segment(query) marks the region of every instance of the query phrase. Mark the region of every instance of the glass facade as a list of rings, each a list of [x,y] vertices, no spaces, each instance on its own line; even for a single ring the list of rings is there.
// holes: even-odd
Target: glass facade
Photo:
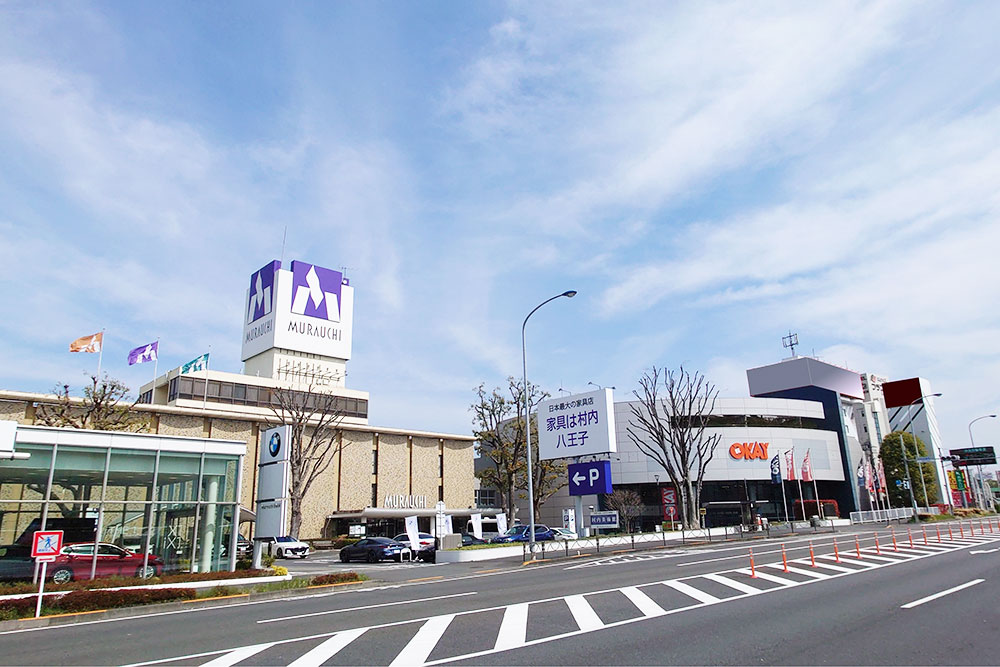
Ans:
[[[206,389],[206,380],[193,377],[179,376],[170,379],[168,387],[168,403],[178,399],[198,400],[206,403],[219,403],[245,405],[269,408],[277,405],[270,388],[223,381],[209,380]],[[368,400],[338,396],[333,407],[345,417],[367,419]],[[140,395],[139,403],[152,403],[152,389]],[[301,395],[306,392],[291,392]]]
[[[234,518],[239,516],[238,491],[241,455],[142,448],[62,444],[57,436],[62,429],[52,429],[54,444],[16,444],[16,451],[31,454],[27,460],[0,461],[0,550],[7,545],[29,546],[34,530],[64,530],[64,545],[75,545],[47,570],[69,580],[111,575],[146,576],[174,572],[197,572],[230,569],[236,564],[232,546]],[[115,441],[107,433],[95,432],[95,440]],[[156,441],[155,436],[127,436],[147,438],[150,445]],[[178,448],[193,449],[187,442]]]

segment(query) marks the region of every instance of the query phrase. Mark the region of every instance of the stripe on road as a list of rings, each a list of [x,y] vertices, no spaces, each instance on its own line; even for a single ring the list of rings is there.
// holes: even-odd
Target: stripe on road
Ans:
[[[651,617],[663,615],[667,612],[648,596],[636,587],[627,587],[621,589],[621,593],[633,603],[645,617]]]
[[[224,654],[202,665],[202,667],[230,667],[263,651],[274,645],[273,643],[265,643],[250,646],[242,647]]]
[[[978,584],[986,580],[983,579],[977,579],[966,583],[940,592],[900,606],[903,609],[910,609],[936,599]]]
[[[269,623],[325,615],[356,611],[358,610],[397,606],[409,604],[422,603],[433,600],[437,600],[467,596],[476,595],[475,591],[461,593],[391,602],[338,609],[296,615],[292,615],[260,620],[257,621],[258,624]]]
[[[339,632],[290,663],[288,667],[318,667],[364,633],[367,628],[361,628]]]
[[[391,663],[389,667],[398,667],[408,665],[419,665],[425,663],[428,657],[444,634],[455,615],[451,614],[443,616],[433,617],[427,620],[420,628],[417,633]]]
[[[702,577],[750,595],[761,593],[763,590],[718,574],[705,574]]]
[[[521,603],[506,607],[494,648],[495,651],[506,650],[524,645],[526,640],[528,603]]]
[[[721,599],[680,581],[673,580],[663,582],[663,584],[695,599],[702,603],[712,603],[717,602]]]
[[[578,626],[581,631],[591,631],[602,628],[604,624],[596,613],[586,600],[583,595],[573,595],[565,598],[565,602]]]
[[[758,569],[754,574],[748,569],[737,569],[735,572],[749,576],[755,576],[755,577],[763,580],[781,584],[788,587],[799,585],[799,582],[772,575],[761,571]]]

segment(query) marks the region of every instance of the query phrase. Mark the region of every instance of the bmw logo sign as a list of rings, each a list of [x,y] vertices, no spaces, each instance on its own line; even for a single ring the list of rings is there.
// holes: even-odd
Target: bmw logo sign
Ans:
[[[272,457],[276,457],[280,451],[281,445],[281,438],[279,433],[275,432],[270,438],[268,445],[269,451]]]

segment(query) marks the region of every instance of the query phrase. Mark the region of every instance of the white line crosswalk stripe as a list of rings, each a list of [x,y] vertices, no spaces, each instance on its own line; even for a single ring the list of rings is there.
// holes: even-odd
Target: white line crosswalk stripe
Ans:
[[[510,649],[524,645],[526,640],[528,604],[522,603],[509,606],[505,610],[494,648],[497,651]]]
[[[569,609],[580,630],[585,631],[590,631],[602,628],[604,624],[590,605],[586,600],[583,595],[574,595],[565,598],[565,602]]]
[[[230,667],[259,653],[273,646],[273,643],[265,643],[250,646],[242,647],[224,654],[202,665],[202,667]]]
[[[634,587],[627,587],[620,590],[626,597],[647,617],[659,616],[666,613],[664,609],[638,588]]]
[[[339,632],[290,663],[288,667],[318,667],[356,639],[366,632],[366,628],[361,628]]]
[[[750,595],[762,593],[763,589],[757,588],[718,574],[706,574],[702,577]]]
[[[720,598],[702,591],[690,585],[680,581],[675,580],[663,582],[663,584],[699,601],[703,603],[710,603],[719,601]]]
[[[740,569],[734,571],[738,573],[750,576],[755,576],[758,578],[763,580],[781,584],[788,587],[799,585],[799,582],[780,577],[757,570],[753,575],[749,569]]]
[[[454,614],[430,618],[423,624],[417,633],[391,663],[389,667],[396,667],[423,664],[445,632],[453,619]]]
[[[817,579],[827,579],[830,575],[820,572],[818,572],[810,568],[800,568],[789,565],[787,569],[789,573],[797,574],[801,576],[805,576]],[[783,568],[784,566],[778,563],[770,565],[775,568]]]

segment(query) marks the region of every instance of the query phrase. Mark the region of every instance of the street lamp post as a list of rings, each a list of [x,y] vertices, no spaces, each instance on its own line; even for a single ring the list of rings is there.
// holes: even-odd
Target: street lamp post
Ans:
[[[917,462],[922,485],[923,496],[925,507],[928,506],[928,498],[926,490],[925,478],[923,473],[922,464],[919,460],[919,451],[915,434],[915,419],[911,417],[910,421],[911,433],[914,440],[915,458]],[[933,397],[939,397],[943,394],[940,392],[928,395],[922,395],[910,403],[908,407],[908,416],[912,407],[918,400],[923,404],[924,398]],[[916,520],[916,507],[914,519]],[[936,471],[935,476],[938,476]]]
[[[980,420],[988,418],[997,418],[996,413],[979,417],[973,420],[969,423],[968,428],[970,439],[970,443],[972,447],[975,447],[972,429],[972,424]],[[980,465],[979,468],[979,484],[982,484],[982,470]],[[980,494],[981,499],[985,502],[985,494]],[[980,489],[976,488],[978,494]]]
[[[916,519],[918,512],[918,508],[915,499],[910,471],[908,464],[903,437],[903,433],[901,430],[900,435],[900,444],[904,467],[906,474],[906,479],[914,515],[914,519]]]
[[[578,293],[574,290],[569,290],[558,295],[551,297],[534,308],[527,316],[522,325],[522,363],[526,437],[527,451],[527,463],[529,519],[530,519],[529,550],[532,554],[535,541],[535,517],[533,499],[533,485],[531,439],[530,434],[530,395],[526,375],[526,350],[525,335],[526,325],[531,316],[544,305],[560,297],[572,298]]]

